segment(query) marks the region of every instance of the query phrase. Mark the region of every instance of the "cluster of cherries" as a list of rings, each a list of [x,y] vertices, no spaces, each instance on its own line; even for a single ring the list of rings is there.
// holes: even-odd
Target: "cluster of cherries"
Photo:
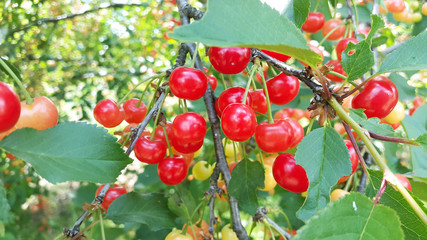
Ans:
[[[2,139],[14,131],[18,129],[29,127],[39,130],[43,130],[55,126],[58,121],[58,112],[56,107],[50,99],[44,96],[35,97],[29,105],[26,101],[20,102],[19,98],[15,91],[8,85],[6,83],[0,82],[0,140]]]

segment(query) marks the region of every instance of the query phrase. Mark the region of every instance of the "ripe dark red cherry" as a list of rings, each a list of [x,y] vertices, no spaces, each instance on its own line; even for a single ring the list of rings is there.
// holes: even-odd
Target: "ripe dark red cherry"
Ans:
[[[286,104],[290,102],[298,95],[299,89],[299,82],[297,78],[292,76],[288,76],[281,72],[280,74],[270,79],[266,82],[270,101],[275,104],[282,105]]]
[[[174,133],[174,138],[184,143],[188,143],[199,142],[203,140],[207,129],[206,122],[200,114],[191,112],[184,113],[177,115],[172,124],[172,128]]]
[[[285,120],[289,123],[292,128],[292,140],[290,144],[289,148],[291,148],[295,147],[300,143],[304,136],[304,130],[300,123],[295,119],[293,118],[285,118]]]
[[[222,113],[227,106],[233,103],[242,103],[245,91],[245,88],[241,87],[232,87],[223,91],[218,98],[218,104],[219,116],[221,117]],[[251,95],[248,94],[247,98],[246,99],[246,105],[251,106],[252,104],[252,100]]]
[[[163,144],[162,140],[150,140],[150,136],[143,136],[138,139],[135,144],[135,148],[134,149],[135,155],[139,161],[150,164],[156,164],[162,160],[165,157],[167,149],[166,145]]]
[[[341,177],[338,181],[338,183],[342,183],[346,181],[349,177],[349,176],[355,172],[358,166],[358,158],[355,150],[350,140],[344,140],[345,144],[349,151],[351,164],[352,169],[352,173],[350,175]]]
[[[164,133],[163,128],[162,126],[157,126],[155,130],[154,139],[158,139],[162,141],[165,146],[167,146],[167,143],[166,138]],[[173,134],[172,123],[168,122],[167,122],[165,126],[165,128],[169,142],[171,143],[172,142]]]
[[[394,108],[398,101],[398,93],[397,89],[395,85],[391,80],[386,77],[382,76],[378,76],[373,78],[365,85],[364,89],[355,96],[352,101],[352,108],[362,108],[366,110],[364,112],[368,118],[376,117],[381,118],[386,117]]]
[[[181,156],[176,156],[172,157],[169,157],[162,159],[158,165],[158,173],[160,180],[164,183],[168,185],[176,185],[180,183],[185,180],[186,177],[188,172],[188,167],[183,157]]]
[[[256,116],[253,110],[247,105],[239,103],[234,103],[226,107],[222,114],[221,120],[221,124],[224,134],[231,140],[240,142],[245,141],[252,137],[255,132],[256,127],[257,123]]]
[[[105,127],[108,128],[112,128],[118,126],[124,119],[124,112],[121,112],[116,102],[110,99],[105,99],[98,102],[98,103],[94,109],[94,114],[95,120]]]
[[[306,31],[304,32],[315,33],[321,30],[324,24],[325,20],[325,18],[323,14],[319,12],[310,12],[305,22],[302,26],[302,30]]]
[[[328,65],[333,65],[334,67],[333,71],[341,74],[345,76],[346,76],[346,74],[343,69],[343,68],[339,62],[335,60],[330,60],[325,64]],[[327,74],[326,77],[331,80],[337,82],[343,82],[346,80],[344,79],[339,77],[332,74]]]
[[[291,58],[292,57],[283,54],[271,51],[266,50],[262,50],[261,48],[261,51],[270,56],[280,61],[285,62]]]
[[[106,193],[104,197],[104,200],[101,206],[103,208],[108,211],[110,204],[120,196],[127,193],[126,189],[124,187],[114,184],[114,186],[109,188]],[[97,190],[95,195],[98,196],[104,186],[105,185],[101,185]]]
[[[139,99],[135,98],[131,98],[126,101],[123,105],[123,109],[125,114],[125,121],[129,123],[141,123],[143,120],[146,114],[147,110],[147,108],[143,102],[139,102]]]
[[[193,153],[200,149],[203,145],[204,140],[202,140],[198,142],[193,142],[185,143],[175,136],[174,136],[171,141],[172,145],[178,152],[186,154]]]
[[[21,110],[21,105],[17,94],[11,87],[4,83],[0,81],[0,132],[5,132],[12,128],[17,123],[20,116]]]
[[[305,169],[301,165],[296,165],[295,160],[293,155],[287,153],[283,153],[278,156],[274,162],[272,171],[274,178],[279,185],[280,186],[285,189],[292,192],[299,193],[307,191],[309,183]]]
[[[255,133],[255,141],[262,151],[270,153],[281,152],[288,150],[293,136],[292,131],[292,127],[287,121],[283,119],[278,120],[274,120],[274,123],[270,124],[269,125],[268,121],[260,123],[256,128]]]
[[[336,19],[331,19],[327,21],[326,21],[322,29],[322,36],[324,37],[329,34],[332,30],[334,30],[327,38],[327,40],[331,40],[331,41],[340,39],[345,33],[345,25],[343,25],[339,26],[336,30],[335,28],[342,23],[342,20]]]
[[[347,44],[348,46],[349,42],[358,43],[358,40],[357,40],[353,38],[345,38],[341,40],[337,43],[336,50],[337,57],[339,62],[341,62],[342,58],[342,54],[347,47]],[[354,50],[353,50],[349,52],[349,55],[353,54],[356,51]]]
[[[219,72],[225,74],[236,74],[241,72],[245,69],[249,62],[251,57],[251,53],[250,48],[228,47],[224,48],[216,47],[210,47],[209,52],[209,59],[213,67]]]
[[[265,94],[263,90],[264,89],[260,89],[253,91],[249,91],[249,94],[252,100],[252,104],[251,106],[254,111],[264,114],[266,114],[268,110],[266,98]]]
[[[207,88],[208,80],[205,74],[201,71],[197,69],[186,67],[177,67],[172,73],[169,78],[169,84],[171,92],[177,97],[183,99],[192,100],[196,100],[201,98],[205,93]]]

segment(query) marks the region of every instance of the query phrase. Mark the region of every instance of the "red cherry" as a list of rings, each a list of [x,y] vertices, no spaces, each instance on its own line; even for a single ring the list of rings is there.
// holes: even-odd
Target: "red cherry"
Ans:
[[[327,21],[326,21],[322,29],[322,36],[324,37],[331,32],[334,28],[335,30],[332,34],[327,37],[327,40],[337,40],[341,38],[345,33],[345,25],[342,25],[336,29],[335,28],[342,23],[342,20],[336,19],[331,19]]]
[[[96,107],[94,109],[94,114],[95,120],[105,127],[108,128],[112,128],[118,126],[124,120],[124,116],[122,112],[120,110],[115,101],[108,99],[104,99],[97,103]]]
[[[341,177],[338,181],[338,183],[342,183],[346,181],[349,177],[349,176],[355,172],[358,166],[358,159],[357,154],[350,140],[344,140],[345,144],[349,151],[351,164],[352,169],[352,173],[350,175]]]
[[[337,45],[336,48],[336,52],[338,60],[339,61],[341,62],[342,56],[342,54],[347,47],[350,41],[356,44],[358,43],[358,40],[357,40],[353,38],[345,38],[341,40],[340,40]],[[353,50],[349,52],[349,55],[353,54],[356,51],[354,50]]]
[[[395,174],[395,175],[402,185],[408,189],[410,191],[412,191],[412,188],[410,183],[408,179],[403,175],[399,174]]]
[[[272,57],[280,61],[285,62],[291,58],[292,57],[283,54],[271,51],[266,50],[262,50],[261,48],[261,51],[270,56],[271,57]]]
[[[292,101],[298,94],[299,90],[299,82],[297,78],[293,76],[288,76],[281,72],[280,74],[270,79],[266,82],[270,101],[275,104],[279,105],[283,105],[288,103]]]
[[[252,100],[252,104],[251,106],[254,111],[264,114],[266,114],[268,110],[266,98],[264,91],[261,89],[260,89],[253,91],[249,91],[249,94]]]
[[[169,157],[162,159],[158,165],[158,173],[160,180],[164,183],[168,185],[176,185],[180,183],[185,180],[186,177],[188,172],[188,167],[183,157],[181,156],[176,156],[172,157]]]
[[[325,64],[328,65],[333,65],[334,67],[333,71],[341,74],[345,76],[347,76],[343,69],[343,68],[339,62],[335,60],[330,60]],[[344,79],[339,77],[332,74],[327,74],[326,77],[331,80],[337,82],[343,82],[346,80]]]
[[[208,82],[211,86],[214,92],[216,90],[217,84],[217,79],[214,75],[210,74],[212,75],[206,75],[207,77]]]
[[[274,120],[274,123],[271,124],[266,121],[261,123],[256,127],[255,134],[255,140],[260,149],[266,152],[270,153],[281,152],[285,151],[289,149],[290,142],[292,141],[292,128],[290,124],[285,120],[279,120]]]
[[[256,126],[257,125],[256,116],[253,110],[247,105],[239,103],[230,104],[223,112],[221,119],[221,124],[224,134],[230,139],[234,141],[242,142],[247,140],[252,137],[255,132]]]
[[[198,141],[200,142],[195,142],[185,143],[175,136],[172,139],[172,145],[178,152],[186,154],[191,153],[193,153],[200,149],[202,147],[204,140]]]
[[[126,189],[124,187],[114,184],[114,187],[110,187],[107,191],[104,197],[104,200],[101,206],[103,208],[108,211],[110,204],[120,196],[127,193]],[[97,190],[95,196],[98,196],[104,186],[105,185],[101,185]]]
[[[169,78],[169,84],[171,92],[177,97],[183,99],[193,100],[197,100],[201,98],[205,93],[207,88],[208,80],[205,74],[201,71],[197,69],[186,67],[177,67],[172,73]]]
[[[245,88],[241,87],[232,87],[223,91],[217,100],[218,100],[219,116],[221,116],[225,108],[229,105],[233,103],[242,103],[245,91]],[[247,98],[246,99],[246,105],[251,106],[252,104],[252,100],[250,95],[248,94]]]
[[[139,102],[139,99],[135,98],[131,98],[133,99],[129,99],[124,103],[123,108],[125,115],[125,121],[129,123],[141,123],[143,120],[146,114],[147,110],[147,108],[143,102]]]
[[[303,30],[310,33],[315,33],[321,30],[324,24],[325,20],[325,18],[323,14],[319,12],[309,12],[308,16],[305,22],[302,26],[302,30]]]
[[[157,139],[162,141],[165,146],[167,146],[167,143],[166,138],[164,133],[163,128],[162,126],[157,126],[155,130],[154,137],[154,139]],[[173,134],[172,123],[168,122],[167,122],[165,126],[165,128],[169,142],[171,143],[172,142]]]
[[[4,132],[10,129],[17,123],[20,116],[21,110],[21,105],[17,94],[11,87],[4,83],[0,81],[0,132]]]
[[[174,133],[174,137],[179,141],[184,143],[188,143],[199,142],[204,139],[205,134],[207,129],[206,122],[200,114],[191,112],[184,113],[177,115],[172,124],[172,128]]]
[[[145,137],[141,137],[136,141],[134,150],[136,158],[140,161],[145,163],[152,164],[156,164],[162,160],[165,156],[166,154],[167,148],[163,143],[161,140],[150,140],[150,136],[143,136]]]
[[[305,169],[301,165],[296,165],[295,160],[293,155],[287,153],[283,153],[278,156],[275,161],[272,169],[274,178],[279,185],[280,186],[285,189],[292,192],[299,193],[307,191],[309,183]]]
[[[251,57],[251,53],[250,48],[228,47],[224,48],[216,47],[210,47],[209,52],[209,59],[213,67],[219,72],[225,74],[236,74],[241,72],[245,69],[249,62]]]
[[[365,86],[363,91],[358,93],[352,100],[352,108],[362,108],[366,110],[364,112],[368,118],[376,117],[381,118],[386,117],[394,108],[398,101],[398,93],[397,89],[395,85],[391,80],[386,77],[382,76],[378,76],[371,79]]]
[[[300,143],[304,136],[304,130],[300,124],[296,119],[292,118],[285,118],[285,119],[289,124],[292,128],[292,140],[290,144],[289,148],[291,148],[295,147]]]
[[[389,12],[394,13],[399,13],[404,11],[405,9],[405,2],[402,0],[385,0],[384,3],[385,6]]]

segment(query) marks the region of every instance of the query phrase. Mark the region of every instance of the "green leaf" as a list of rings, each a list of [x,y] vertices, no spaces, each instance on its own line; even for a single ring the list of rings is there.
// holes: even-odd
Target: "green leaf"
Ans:
[[[422,201],[427,202],[427,178],[415,178],[415,180],[410,180],[411,185],[412,189],[412,194],[414,195]]]
[[[405,235],[405,239],[418,240],[427,239],[427,226],[423,222],[417,215],[406,201],[402,195],[391,186],[388,184],[384,193],[380,199],[380,203],[386,205],[390,207],[396,211],[400,219],[402,228]],[[368,169],[375,193],[379,188],[384,174],[380,171],[376,171]],[[422,209],[426,211],[422,203],[410,192],[409,192],[414,198]]]
[[[417,137],[416,142],[421,145],[421,147],[424,151],[425,152],[427,153],[427,133],[425,133]]]
[[[10,222],[12,216],[11,213],[11,208],[7,199],[5,187],[4,189],[4,184],[0,179],[0,224],[2,223],[6,223]]]
[[[427,104],[424,104],[418,108],[413,114],[412,116],[416,121],[420,123],[420,125],[424,127],[424,129],[427,129]]]
[[[422,16],[422,20],[419,22],[415,23],[413,28],[412,33],[412,34],[410,35],[415,36],[425,31],[427,27],[427,16],[423,15]]]
[[[389,72],[393,72],[415,70],[420,70],[427,69],[427,51],[425,51],[425,44],[427,41],[427,30],[417,36],[409,39],[403,43],[395,50],[391,54],[386,57],[381,66],[377,74]]]
[[[169,208],[173,213],[189,222],[192,221],[192,222],[196,222],[200,217],[198,214],[194,214],[193,218],[191,220],[191,216],[194,211],[197,207],[197,205],[191,193],[188,189],[188,186],[182,186],[182,184],[180,184],[176,186],[176,194],[173,195],[168,198],[168,206]]]
[[[208,1],[208,9],[201,20],[187,25],[176,28],[169,36],[183,42],[201,42],[207,45],[213,46],[228,47],[234,46],[241,47],[253,47],[282,53],[296,58],[312,66],[314,66],[321,61],[321,57],[309,49],[306,41],[300,30],[287,18],[266,4],[261,3],[259,0],[218,0],[214,1]]]
[[[376,239],[399,240],[403,239],[403,234],[398,217],[395,211],[386,206],[378,205],[374,206],[372,201],[362,194],[353,192],[340,199],[333,202],[308,221],[306,225],[302,227],[292,239],[295,240],[311,239],[321,240],[325,239],[332,240],[344,239],[347,240],[372,240]]]
[[[95,184],[91,183],[82,183],[74,194],[72,200],[75,205],[79,207],[83,205],[85,202],[88,203],[89,203],[94,199],[97,188],[100,187]]]
[[[302,208],[297,212],[297,217],[305,221],[311,217],[319,210],[325,207],[330,200],[330,192],[331,186],[335,185],[340,178],[351,174],[351,163],[348,149],[338,133],[332,127],[325,127],[316,129],[308,134],[301,142],[298,146],[295,157],[296,163],[302,166],[306,171],[309,182],[309,187],[307,191],[307,197]]]
[[[372,39],[374,35],[379,29],[384,27],[384,22],[379,16],[375,15],[371,15],[372,20],[372,24],[371,29],[367,38],[363,40],[356,44],[350,42],[346,49],[342,55],[342,60],[341,64],[348,77],[349,81],[355,80],[361,77],[365,73],[369,71],[375,63],[373,53],[371,50]],[[354,49],[356,51],[350,55],[347,54]]]
[[[328,2],[330,0],[310,0],[310,12],[320,12],[325,16],[325,20],[328,20],[332,18],[332,17],[330,9]]]
[[[18,79],[22,81],[22,74],[18,68],[17,68],[13,65],[7,60],[1,57],[0,61],[3,61],[7,66],[13,73]],[[4,72],[4,73],[12,78],[14,78],[8,70],[0,63],[0,70]]]
[[[15,130],[12,134],[0,141],[0,147],[21,159],[32,164],[37,173],[51,183],[55,183],[67,181],[87,181],[99,183],[105,183],[114,182],[122,169],[131,161],[117,142],[115,137],[107,133],[105,129],[96,127],[96,125],[90,125],[86,123],[68,122],[56,126],[42,131],[28,128]]]
[[[299,28],[301,28],[307,17],[309,12],[310,6],[310,1],[306,1],[292,0],[291,2],[287,2],[287,6],[282,13],[283,14],[290,20],[294,22],[295,25]]]
[[[425,177],[427,176],[427,153],[423,151],[419,146],[413,146],[409,145],[411,155],[413,174],[414,176]],[[425,127],[414,117],[409,116],[405,116],[401,123],[403,125],[407,135],[411,139],[416,139],[421,135],[427,133]]]
[[[174,218],[167,205],[167,198],[162,195],[157,193],[149,194],[140,194],[133,192],[121,196],[114,201],[110,206],[106,216],[106,218],[113,220],[115,223],[119,224],[129,222],[145,224],[153,231],[157,231],[163,229],[172,229],[175,225]]]
[[[407,79],[396,73],[391,73],[388,78],[395,84],[398,90],[399,98],[399,100],[412,100],[414,99],[416,94],[415,93],[416,88],[409,85],[408,86]]]
[[[264,170],[260,162],[256,161],[251,161],[247,159],[244,159],[237,164],[233,171],[233,174],[228,186],[228,193],[232,196],[238,200],[240,208],[250,214],[254,215],[258,207],[257,190],[259,188],[263,188],[265,175],[264,174]]]
[[[394,136],[396,134],[395,133],[392,127],[388,124],[380,124],[380,119],[376,118],[372,118],[368,119],[367,118],[363,111],[365,111],[362,109],[350,109],[349,115],[352,118],[366,129],[375,133],[382,135],[390,136]]]

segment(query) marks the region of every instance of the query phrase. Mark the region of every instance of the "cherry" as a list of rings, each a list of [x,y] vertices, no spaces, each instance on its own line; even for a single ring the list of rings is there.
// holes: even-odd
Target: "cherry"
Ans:
[[[126,189],[124,187],[114,184],[114,186],[109,188],[106,193],[103,200],[102,207],[103,208],[108,211],[110,204],[120,196],[127,193]],[[103,189],[104,185],[101,185],[97,190],[95,196],[98,196],[102,189]]]
[[[358,166],[358,158],[355,150],[350,140],[344,140],[345,144],[348,149],[350,156],[351,165],[352,169],[352,173],[350,175],[341,177],[338,181],[338,183],[342,183],[346,181],[349,177],[349,176],[355,172]]]
[[[301,125],[296,119],[292,118],[285,118],[285,119],[289,124],[292,128],[291,133],[292,131],[292,140],[290,144],[289,148],[291,148],[295,147],[300,143],[304,136],[304,130]]]
[[[335,60],[329,60],[326,64],[326,65],[330,65],[334,66],[334,67],[333,71],[341,74],[345,76],[346,76],[346,74],[343,69],[343,68],[339,62]],[[346,80],[344,79],[339,77],[332,74],[327,74],[326,77],[331,80],[337,82],[343,82]]]
[[[349,192],[341,189],[335,189],[331,192],[330,196],[331,200],[332,201],[330,202],[335,201],[349,194]]]
[[[322,29],[322,36],[324,37],[330,33],[333,29],[335,29],[334,32],[329,35],[326,39],[329,40],[337,40],[341,38],[345,33],[345,25],[342,25],[336,29],[335,28],[342,23],[342,20],[336,19],[331,19],[327,21],[326,21]]]
[[[21,110],[20,117],[16,125],[17,129],[28,127],[33,128],[38,130],[42,130],[53,127],[57,124],[58,120],[58,111],[54,103],[48,98],[44,96],[34,97],[34,102],[29,105],[27,105],[25,101],[21,101]]]
[[[358,42],[359,41],[353,38],[345,38],[341,40],[340,40],[337,45],[336,48],[336,54],[339,62],[341,62],[342,58],[342,54],[347,47],[350,41],[351,42],[357,44]],[[349,52],[349,55],[353,54],[356,51],[354,50],[353,50]]]
[[[412,191],[412,188],[410,183],[408,179],[403,175],[399,174],[395,174],[396,178],[400,181],[400,183],[410,191]]]
[[[175,156],[173,157],[169,157],[165,158],[159,162],[158,167],[158,173],[160,180],[164,183],[168,185],[176,185],[180,183],[185,180],[186,177],[188,172],[188,167],[183,157],[181,156]]]
[[[141,123],[143,120],[147,112],[147,108],[143,102],[139,102],[139,99],[135,98],[131,98],[133,99],[129,99],[123,104],[123,108],[125,115],[125,121],[129,123]]]
[[[234,141],[241,142],[245,141],[252,137],[255,132],[256,127],[257,123],[256,116],[253,110],[247,105],[239,103],[234,103],[225,108],[222,114],[221,123],[222,128],[224,133],[229,139]]]
[[[161,140],[150,140],[150,136],[144,136],[142,137],[141,137],[136,141],[134,150],[136,158],[140,161],[145,163],[152,164],[156,164],[162,160],[165,157],[167,149],[166,144],[165,146]]]
[[[155,130],[154,137],[154,139],[157,139],[162,141],[165,146],[167,146],[167,143],[166,138],[164,133],[163,128],[162,126],[157,126]],[[171,143],[174,135],[173,134],[172,123],[168,122],[165,124],[165,128],[169,142]]]
[[[121,124],[121,123],[124,119],[124,115],[121,111],[116,102],[110,99],[104,99],[97,103],[97,104],[94,109],[94,116],[96,121],[102,125],[107,128],[112,128],[117,126]]]
[[[228,47],[224,48],[216,47],[210,47],[208,54],[209,54],[209,59],[213,67],[219,72],[225,74],[236,74],[241,72],[245,69],[249,62],[251,57],[251,53],[250,48]]]
[[[352,100],[352,108],[361,108],[365,109],[364,112],[368,118],[376,117],[383,118],[387,116],[394,108],[398,101],[398,93],[397,89],[395,85],[391,80],[386,77],[382,76],[378,76],[371,79],[365,86],[363,91],[358,93]]]
[[[270,79],[266,82],[270,101],[275,104],[282,105],[286,104],[290,102],[298,95],[299,89],[299,82],[297,78],[293,76],[288,76],[281,72],[280,74]]]
[[[303,119],[301,118],[306,117],[306,113],[304,110],[300,109],[284,108],[284,109],[277,111],[274,115],[274,119],[279,119],[292,118],[298,120]]]
[[[200,149],[203,145],[204,140],[202,139],[201,141],[197,142],[193,142],[185,143],[182,141],[181,141],[174,135],[171,142],[173,147],[178,151],[178,152],[187,154],[188,153],[193,153]]]
[[[309,183],[305,169],[301,165],[296,165],[295,161],[294,156],[288,153],[283,153],[278,156],[275,161],[273,165],[273,174],[274,178],[279,185],[280,186],[285,189],[292,192],[299,193],[307,191]]]
[[[324,24],[325,20],[325,18],[323,14],[319,12],[309,12],[308,16],[306,20],[302,26],[302,30],[306,31],[304,32],[315,33],[321,30]]]
[[[262,53],[263,52],[271,57],[272,57],[280,61],[285,62],[291,58],[292,57],[283,54],[272,51],[264,50],[261,49]]]
[[[392,13],[399,13],[405,10],[405,4],[403,0],[385,0],[384,3],[385,6],[388,11]]]
[[[0,132],[5,132],[12,128],[17,123],[20,116],[21,111],[21,107],[18,95],[16,93],[11,87],[4,83],[0,81]]]
[[[175,138],[181,142],[188,143],[199,142],[203,140],[207,129],[206,122],[200,114],[192,112],[184,113],[177,115],[172,124],[173,133]]]
[[[262,122],[256,127],[255,134],[255,140],[260,149],[267,153],[282,152],[288,150],[292,139],[292,127],[286,120],[280,119],[278,120],[274,120],[274,123]]]
[[[252,104],[251,106],[253,110],[262,114],[266,114],[268,110],[266,98],[264,91],[261,89],[260,89],[253,91],[249,91],[249,94],[252,100]]]
[[[201,98],[205,93],[207,88],[208,80],[205,74],[201,71],[197,69],[186,67],[177,67],[171,74],[169,78],[169,84],[171,92],[177,97],[182,99],[193,100],[197,100]]]
[[[232,87],[223,91],[217,99],[218,103],[219,116],[221,117],[222,113],[227,106],[233,103],[242,103],[245,91],[245,88],[241,87]],[[251,95],[248,94],[247,98],[246,99],[246,105],[251,106],[252,104],[252,100]]]

